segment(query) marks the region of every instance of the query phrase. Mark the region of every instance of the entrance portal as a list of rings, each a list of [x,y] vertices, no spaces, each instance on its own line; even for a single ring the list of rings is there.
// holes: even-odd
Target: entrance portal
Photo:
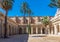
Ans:
[[[22,28],[19,28],[19,34],[22,34]]]
[[[24,34],[26,34],[26,28],[24,28]]]
[[[43,34],[45,34],[45,28],[42,29]]]
[[[42,29],[38,28],[38,34],[41,34],[41,30]]]
[[[33,28],[33,34],[36,34],[36,28]]]

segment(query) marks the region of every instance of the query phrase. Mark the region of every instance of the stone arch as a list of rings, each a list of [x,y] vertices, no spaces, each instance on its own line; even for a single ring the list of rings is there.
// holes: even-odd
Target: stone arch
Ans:
[[[42,28],[42,33],[45,34],[45,28]]]
[[[36,28],[33,28],[33,34],[36,34]]]
[[[20,27],[19,30],[19,34],[22,34],[22,27]]]
[[[41,34],[41,28],[38,28],[38,34]]]

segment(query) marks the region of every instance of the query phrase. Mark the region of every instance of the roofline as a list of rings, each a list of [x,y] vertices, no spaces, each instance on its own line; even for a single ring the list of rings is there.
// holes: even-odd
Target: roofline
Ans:
[[[22,16],[8,16],[9,18],[18,17],[24,17]],[[30,16],[33,17],[45,17],[43,16]],[[51,17],[55,17],[53,16],[48,16]],[[29,16],[24,16],[27,17]]]

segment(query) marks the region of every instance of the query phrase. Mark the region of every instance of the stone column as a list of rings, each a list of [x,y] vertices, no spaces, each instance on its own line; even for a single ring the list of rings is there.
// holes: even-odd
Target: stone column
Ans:
[[[4,37],[4,26],[2,22],[2,37]]]
[[[36,27],[36,34],[38,34],[38,27]]]
[[[14,29],[13,34],[15,34],[15,29],[13,25],[13,31]]]
[[[50,29],[48,24],[47,27],[47,33],[50,34]]]
[[[28,33],[28,26],[26,29],[26,33]]]
[[[0,20],[0,38],[2,35],[2,20]]]
[[[57,34],[57,27],[58,26],[54,25],[54,31],[55,33],[53,34]]]
[[[11,36],[12,34],[12,27],[10,25],[11,29]]]
[[[53,34],[53,30],[51,28],[51,34]],[[55,29],[54,27],[54,31],[55,33]]]
[[[41,35],[42,33],[42,26],[41,28]]]
[[[50,34],[50,31],[48,27],[48,32],[47,30],[48,34]]]
[[[60,23],[59,25],[59,33],[60,31]]]
[[[7,35],[8,37],[10,32],[9,31],[9,23],[7,26]]]
[[[31,27],[31,34],[33,34],[33,27]]]

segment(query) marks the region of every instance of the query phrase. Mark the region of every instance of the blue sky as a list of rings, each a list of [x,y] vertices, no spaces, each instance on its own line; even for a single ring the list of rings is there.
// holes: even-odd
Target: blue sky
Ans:
[[[15,0],[15,2],[11,10],[9,10],[8,15],[9,16],[23,16],[23,15],[20,11],[20,7],[22,2],[24,1],[28,1],[26,2],[30,5],[29,6],[33,12],[34,14],[31,16],[54,16],[56,12],[56,8],[57,10],[56,6],[55,8],[51,8],[47,5],[50,3],[50,0]],[[0,11],[4,13],[6,12],[4,10],[0,8]]]

